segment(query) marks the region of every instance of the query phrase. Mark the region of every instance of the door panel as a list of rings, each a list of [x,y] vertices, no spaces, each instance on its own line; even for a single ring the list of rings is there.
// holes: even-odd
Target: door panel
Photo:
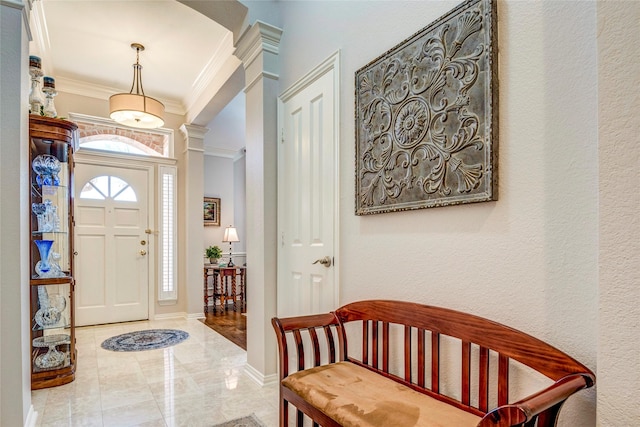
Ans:
[[[114,300],[114,306],[135,304],[138,303],[140,297],[139,292],[139,286],[129,286],[136,281],[131,279],[140,279],[137,277],[130,277],[132,273],[137,276],[138,265],[140,255],[136,253],[137,243],[137,236],[117,235],[114,238],[115,254],[117,267],[113,272],[113,283],[116,289]]]
[[[76,292],[75,298],[77,306],[82,307],[103,307],[106,305],[105,286],[105,237],[85,234],[75,238],[75,250],[79,253],[88,253],[92,254],[92,262],[75,264],[78,287],[82,286],[82,292]],[[88,278],[83,281],[82,278]]]
[[[337,183],[337,131],[335,87],[337,69],[328,69],[290,95],[285,92],[279,105],[281,135],[279,147],[278,188],[278,227],[280,238],[278,261],[277,311],[279,316],[286,316],[319,313],[335,309],[338,299],[336,270],[332,263],[329,267],[313,262],[328,256],[333,262],[336,253]]]
[[[128,228],[138,230],[140,221],[139,214],[139,209],[134,209],[114,208],[114,227],[124,228]]]
[[[146,229],[148,222],[148,171],[123,167],[85,164],[78,162],[75,169],[75,238],[77,255],[75,265],[77,273],[76,298],[76,322],[77,326],[148,319],[149,310],[149,278],[148,245],[142,245],[141,241],[147,241]]]

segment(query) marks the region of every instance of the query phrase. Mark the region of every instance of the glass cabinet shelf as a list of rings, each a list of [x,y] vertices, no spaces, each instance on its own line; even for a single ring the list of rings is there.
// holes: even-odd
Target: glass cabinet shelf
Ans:
[[[67,320],[64,325],[60,325],[47,327],[36,325],[32,327],[32,330],[36,331],[40,331],[56,329],[68,329],[72,326],[70,324]]]
[[[73,245],[73,197],[72,193],[73,171],[73,150],[77,137],[77,126],[67,120],[29,115],[29,156],[30,184],[29,189],[30,243],[30,274],[31,384],[33,390],[67,384],[75,379],[76,361],[74,308]]]
[[[41,185],[36,183],[32,183],[33,190],[38,194],[42,195],[43,194],[51,194],[55,193],[59,191],[67,191],[68,187],[67,185]]]

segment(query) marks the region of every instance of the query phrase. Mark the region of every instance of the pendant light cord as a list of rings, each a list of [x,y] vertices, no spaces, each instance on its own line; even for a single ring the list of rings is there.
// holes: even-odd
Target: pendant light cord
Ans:
[[[136,62],[133,66],[134,70],[134,77],[131,89],[129,93],[133,95],[134,87],[136,91],[135,94],[144,96],[144,92],[142,84],[141,75],[142,66],[139,63],[139,57],[140,47],[135,46],[136,54]]]

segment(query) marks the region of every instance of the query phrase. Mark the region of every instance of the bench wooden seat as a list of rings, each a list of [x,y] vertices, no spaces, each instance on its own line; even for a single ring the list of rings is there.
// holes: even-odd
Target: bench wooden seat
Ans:
[[[596,377],[589,369],[561,351],[527,334],[480,317],[447,309],[406,302],[375,300],[351,303],[327,314],[272,319],[278,340],[280,385],[280,426],[290,425],[289,403],[298,409],[292,416],[297,427],[302,427],[305,415],[312,419],[314,426],[336,427],[340,426],[359,427],[504,426],[555,427],[562,404],[574,393],[593,385]],[[523,372],[547,377],[549,384],[523,398],[511,402],[509,391],[510,377]],[[450,378],[461,378],[460,384],[452,391]],[[358,344],[352,347],[347,345],[348,338]]]

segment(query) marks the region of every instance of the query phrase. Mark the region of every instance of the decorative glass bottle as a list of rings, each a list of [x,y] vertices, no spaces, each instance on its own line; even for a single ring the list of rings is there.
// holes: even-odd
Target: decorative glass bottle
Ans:
[[[36,56],[29,56],[29,73],[31,77],[31,89],[29,97],[30,111],[31,114],[40,115],[43,104],[43,100],[40,85],[40,79],[43,75],[41,67],[41,59]]]
[[[55,89],[55,81],[53,77],[44,76],[43,80],[44,82],[42,90],[45,94],[46,99],[45,104],[43,111],[44,115],[48,117],[57,117],[57,112],[54,104],[53,97],[57,96],[57,92]]]

